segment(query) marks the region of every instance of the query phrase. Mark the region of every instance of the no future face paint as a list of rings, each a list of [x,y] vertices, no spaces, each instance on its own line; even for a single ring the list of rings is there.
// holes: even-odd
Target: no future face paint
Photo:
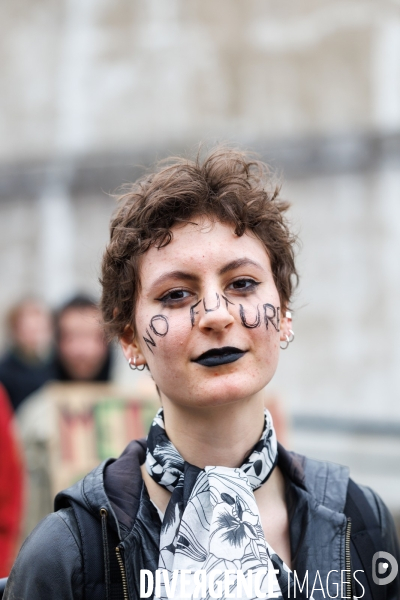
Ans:
[[[146,333],[148,337],[142,336],[149,350],[153,353],[152,347],[156,348],[156,343],[154,339],[148,329],[150,328],[153,334],[159,337],[165,337],[169,330],[168,318],[163,315],[159,314],[152,317],[150,321],[149,326],[150,327],[146,329]]]

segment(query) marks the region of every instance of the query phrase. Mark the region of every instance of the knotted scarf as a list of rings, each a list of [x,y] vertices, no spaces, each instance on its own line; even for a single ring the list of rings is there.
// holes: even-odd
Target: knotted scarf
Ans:
[[[291,588],[290,570],[276,554],[265,539],[258,509],[253,492],[268,479],[277,462],[277,441],[270,413],[266,409],[264,428],[260,439],[240,468],[209,466],[202,469],[185,462],[166,434],[162,408],[154,419],[149,433],[145,468],[153,479],[172,493],[163,519],[160,538],[159,570],[166,570],[154,597],[163,600],[167,598],[230,598],[287,598],[287,587]],[[187,583],[185,595],[181,595],[182,575]],[[210,575],[212,583],[211,597],[209,587]],[[233,573],[227,577],[227,570]]]

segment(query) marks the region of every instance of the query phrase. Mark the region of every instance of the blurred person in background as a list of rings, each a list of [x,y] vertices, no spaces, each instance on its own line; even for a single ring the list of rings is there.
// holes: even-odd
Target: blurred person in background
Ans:
[[[111,353],[110,348],[106,343],[103,331],[100,325],[100,315],[98,307],[93,299],[85,295],[77,295],[63,305],[56,315],[56,353],[55,378],[60,381],[88,381],[105,382],[110,380],[111,362]]]
[[[54,378],[58,382],[88,384],[110,381],[112,363],[111,348],[106,342],[100,319],[100,312],[94,300],[87,295],[76,295],[68,301],[56,312],[55,323],[55,345]],[[28,480],[28,500],[25,511],[24,528],[24,535],[28,534],[38,522],[53,510],[50,467],[51,451],[51,440],[56,428],[55,418],[49,398],[49,388],[45,387],[33,394],[24,401],[17,412],[18,423],[25,454]]]
[[[52,352],[53,330],[52,320],[50,312],[44,304],[34,299],[24,299],[12,308],[7,319],[7,323],[11,346],[0,363],[0,380],[7,392],[14,410],[18,408],[24,399],[41,387],[44,383],[55,377],[55,373]]]
[[[23,476],[23,468],[20,449],[14,425],[13,411],[4,387],[0,383],[0,577],[6,577],[10,570],[18,548],[17,546],[20,534],[22,513]]]

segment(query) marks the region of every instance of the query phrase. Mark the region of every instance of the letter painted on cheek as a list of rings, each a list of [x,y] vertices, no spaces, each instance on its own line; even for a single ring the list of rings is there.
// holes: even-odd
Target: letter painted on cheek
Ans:
[[[268,303],[267,303],[263,305],[264,313],[264,319],[266,327],[267,330],[268,328],[268,323],[270,322],[278,333],[280,330],[280,308],[279,306],[275,308],[274,306]],[[272,313],[272,315],[268,315],[268,310],[269,308]],[[277,322],[274,322],[274,318],[275,320]]]
[[[190,307],[190,316],[192,329],[194,327],[195,323],[195,315],[200,313],[197,311],[193,310],[200,304],[201,300],[201,298],[198,302]]]
[[[156,335],[160,337],[164,337],[168,333],[169,327],[167,318],[163,315],[154,315],[150,321],[149,326],[152,332]],[[142,336],[149,350],[153,353],[152,347],[150,346],[156,347],[156,343],[155,343],[154,339],[146,327],[146,332],[149,337]],[[160,322],[162,323],[161,327],[165,330],[160,332]],[[158,330],[155,325],[155,324],[158,320]]]
[[[235,304],[228,299],[228,298],[223,295],[220,296],[225,300],[227,310],[229,308],[228,305],[229,304],[233,305]]]
[[[253,323],[249,323],[247,322],[245,312],[243,307],[240,303],[239,306],[239,310],[241,321],[243,326],[247,328],[255,328],[260,326],[261,322],[261,318],[260,311],[258,305],[257,306],[257,316],[254,322]]]
[[[205,298],[203,298],[203,302],[204,308],[206,313],[218,310],[220,307],[220,298],[218,293],[216,293],[217,300],[217,304],[215,308],[207,309],[205,301]]]
[[[163,337],[168,333],[169,327],[167,318],[163,315],[156,315],[151,318],[150,323],[149,325],[154,334],[158,336]],[[154,323],[156,323],[158,328],[157,329]],[[160,331],[160,329],[162,330],[164,331]],[[157,323],[158,320],[158,325]]]
[[[149,337],[149,338],[144,337],[146,336],[142,336],[149,350],[153,353],[151,346],[156,347],[156,344],[150,333],[148,329],[146,329],[146,332]]]

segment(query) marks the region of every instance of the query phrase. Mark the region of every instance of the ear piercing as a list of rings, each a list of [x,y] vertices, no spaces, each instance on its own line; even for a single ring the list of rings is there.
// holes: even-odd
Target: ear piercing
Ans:
[[[289,336],[285,334],[286,341],[284,341],[285,346],[284,344],[283,347],[280,343],[280,349],[285,350],[288,348],[290,341],[290,340]]]
[[[290,335],[289,336],[285,334],[285,337],[284,346],[280,345],[280,348],[283,350],[287,349],[290,343],[294,341],[295,337],[294,331],[290,329],[289,332]],[[291,321],[291,315],[290,311],[286,311],[286,319],[287,319]]]
[[[141,367],[136,365],[136,362],[138,357],[136,355],[134,358],[130,357],[128,361],[129,367],[132,370],[137,370],[142,371],[145,369],[146,365],[147,364],[143,364]]]

